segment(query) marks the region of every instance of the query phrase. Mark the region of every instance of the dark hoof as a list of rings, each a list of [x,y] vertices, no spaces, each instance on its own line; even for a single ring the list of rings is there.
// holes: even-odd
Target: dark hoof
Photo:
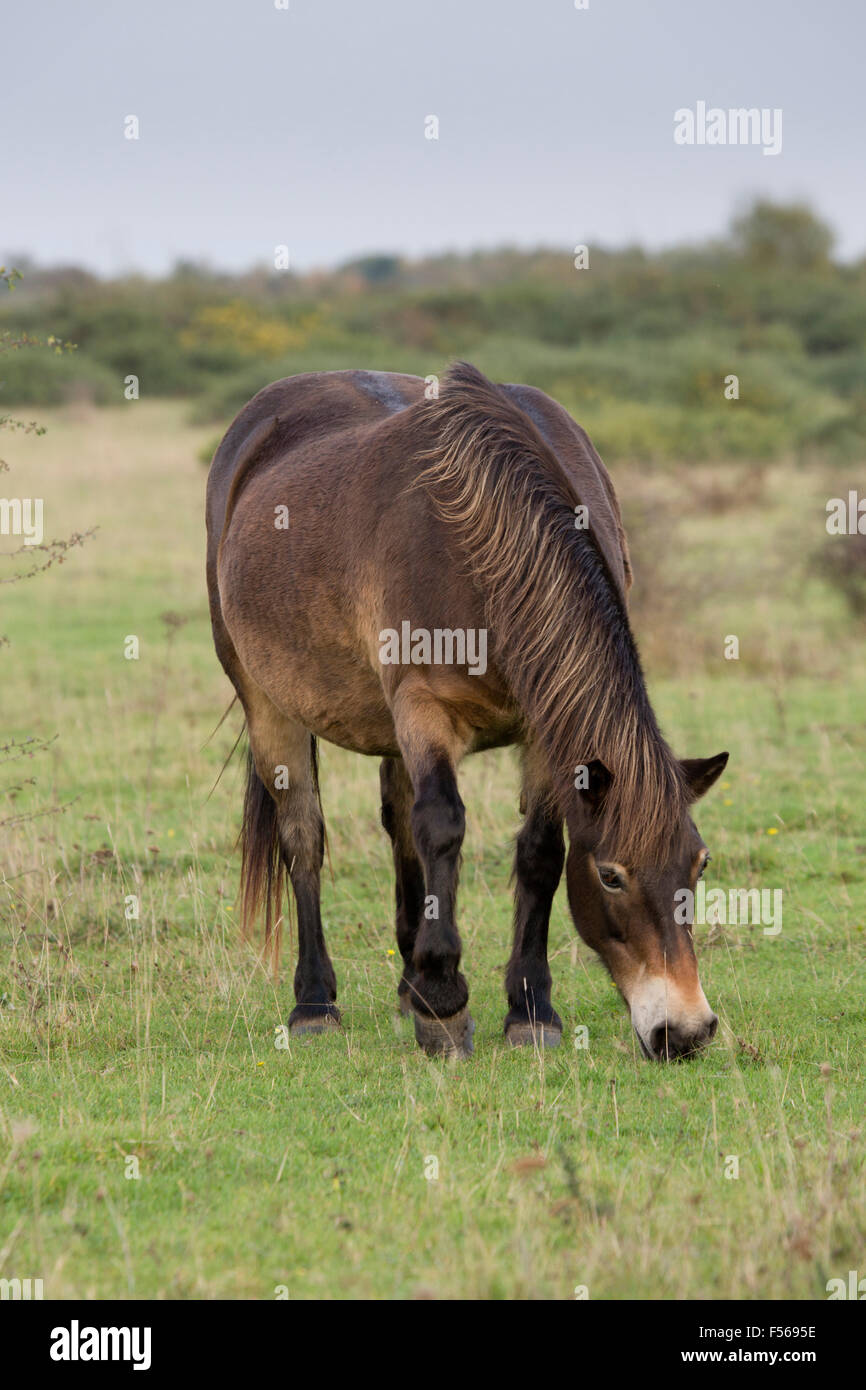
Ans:
[[[401,1015],[407,1017],[412,1016],[412,1011],[410,999],[408,992],[402,993],[398,993],[398,1008]]]
[[[341,1017],[339,1009],[335,1005],[325,1006],[296,1006],[289,1018],[289,1031],[291,1036],[315,1035],[340,1029]]]
[[[474,1052],[473,1036],[475,1029],[474,1021],[469,1013],[468,1008],[464,1007],[461,1011],[449,1018],[439,1019],[413,1013],[416,1041],[427,1054],[433,1056],[445,1056],[464,1060]]]
[[[534,1023],[527,1021],[516,1021],[506,1025],[505,1034],[507,1040],[511,1047],[528,1046],[537,1046],[541,1048],[555,1048],[560,1045],[562,1033],[561,1027],[552,1022],[542,1023]]]

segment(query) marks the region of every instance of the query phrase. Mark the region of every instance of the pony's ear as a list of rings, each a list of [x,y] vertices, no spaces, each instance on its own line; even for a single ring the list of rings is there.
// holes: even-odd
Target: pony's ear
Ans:
[[[726,767],[729,755],[726,750],[710,758],[704,759],[681,759],[681,764],[692,798],[697,801],[712,787]]]
[[[581,796],[593,816],[600,815],[606,794],[613,780],[612,775],[603,763],[597,759],[585,765],[587,786],[580,788]]]

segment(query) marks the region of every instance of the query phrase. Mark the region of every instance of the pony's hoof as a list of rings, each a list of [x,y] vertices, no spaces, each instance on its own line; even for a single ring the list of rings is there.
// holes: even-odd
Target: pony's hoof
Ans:
[[[339,1009],[332,1005],[323,1010],[320,1008],[314,1012],[313,1008],[306,1006],[297,1006],[293,1011],[289,1020],[289,1032],[291,1036],[316,1035],[336,1030],[341,1027],[341,1017]]]
[[[535,1023],[518,1021],[507,1024],[505,1032],[506,1039],[511,1047],[530,1046],[537,1046],[541,1048],[555,1048],[560,1045],[562,1033],[561,1028],[550,1022],[546,1023]]]
[[[463,1060],[474,1052],[473,1036],[476,1024],[465,1006],[461,1011],[449,1018],[440,1019],[413,1013],[416,1040],[425,1053],[432,1056],[444,1056]]]
[[[398,990],[397,1002],[399,1013],[404,1017],[409,1017],[412,1015],[411,998],[411,991],[408,989],[404,991]]]

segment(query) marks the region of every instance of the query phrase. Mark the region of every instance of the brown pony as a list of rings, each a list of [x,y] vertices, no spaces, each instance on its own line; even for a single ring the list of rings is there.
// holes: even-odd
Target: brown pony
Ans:
[[[690,925],[675,918],[675,892],[694,887],[708,856],[688,809],[719,777],[728,755],[679,762],[662,737],[648,698],[626,610],[631,570],[617,499],[605,468],[586,435],[556,402],[530,386],[495,385],[467,363],[456,365],[434,398],[419,377],[364,371],[313,372],[271,384],[239,412],[216,452],[209,476],[207,578],[216,651],[244,707],[250,750],[242,833],[241,903],[246,928],[263,909],[267,938],[280,921],[285,870],[297,900],[298,956],[290,1031],[309,1034],[340,1025],[335,976],[319,918],[324,834],[317,779],[316,737],[381,759],[382,821],[392,841],[396,881],[396,935],[403,963],[398,999],[425,1051],[462,1056],[472,1051],[472,1024],[455,915],[458,872],[465,819],[456,773],[465,754],[510,743],[522,746],[524,824],[516,843],[514,944],[506,976],[508,1042],[556,1045],[563,1025],[553,1008],[547,954],[549,914],[565,860],[563,822],[568,828],[567,890],[576,929],[603,959],[627,1003],[644,1055],[660,1059],[690,1055],[713,1036],[717,1023],[699,983]]]

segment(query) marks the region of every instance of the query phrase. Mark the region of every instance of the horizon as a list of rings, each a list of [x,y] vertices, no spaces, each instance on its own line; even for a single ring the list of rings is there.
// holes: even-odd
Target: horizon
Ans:
[[[445,246],[416,256],[385,245],[361,249],[336,262],[287,269],[286,273],[300,280],[338,275],[375,259],[394,260],[401,269],[411,269],[450,259],[459,261],[501,255],[572,258],[575,248],[551,243],[519,244],[504,242],[463,247]],[[82,272],[106,283],[128,279],[165,280],[187,269],[207,277],[235,279],[262,272],[279,273],[264,259],[236,267],[217,264],[204,259],[181,257],[162,270],[152,271],[135,266],[109,271],[101,271],[83,263],[71,261],[41,262],[24,250],[17,251],[0,248],[0,266],[30,275]],[[616,257],[638,254],[653,258],[728,249],[733,221],[758,203],[768,202],[774,209],[805,208],[811,215],[830,229],[834,239],[828,258],[831,265],[853,267],[866,259],[866,245],[846,256],[839,253],[837,231],[819,209],[809,203],[785,203],[757,198],[750,204],[741,204],[732,210],[722,229],[696,240],[675,242],[653,247],[637,242],[592,245],[589,250],[594,257]]]

